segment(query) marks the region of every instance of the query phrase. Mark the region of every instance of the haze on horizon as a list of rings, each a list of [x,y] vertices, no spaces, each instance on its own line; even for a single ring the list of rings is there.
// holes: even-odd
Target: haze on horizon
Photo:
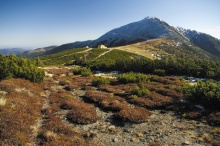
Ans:
[[[65,43],[69,43],[77,41],[93,40],[99,37],[105,33],[113,29],[129,23],[141,20],[148,16],[153,16],[161,19],[173,26],[179,26],[188,29],[195,30],[209,34],[220,39],[220,20],[218,15],[220,12],[219,8],[220,4],[220,0],[195,0],[191,1],[187,0],[148,0],[150,1],[142,0],[113,0],[109,1],[97,0],[64,0],[66,1],[58,0],[0,0],[0,49],[5,48],[18,48],[35,49],[40,47],[44,47],[52,45],[60,45]]]

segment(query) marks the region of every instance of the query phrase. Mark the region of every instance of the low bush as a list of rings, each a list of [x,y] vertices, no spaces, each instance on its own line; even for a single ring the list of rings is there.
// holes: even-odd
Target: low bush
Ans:
[[[108,101],[103,101],[101,102],[101,106],[106,110],[116,112],[120,111],[124,109],[127,109],[128,107],[128,106],[127,102],[120,102],[117,100],[115,100],[110,102]]]
[[[80,68],[76,68],[72,69],[73,73],[76,75],[81,75],[85,77],[92,75],[91,69],[90,68],[82,67]]]
[[[86,105],[85,106],[76,108],[68,112],[67,117],[67,119],[71,122],[82,124],[88,124],[95,123],[98,119],[95,108],[92,106],[88,104]]]
[[[134,88],[131,92],[131,94],[139,96],[144,96],[149,94],[150,92],[147,88],[143,86],[139,87],[138,86]]]
[[[165,74],[165,70],[159,69],[156,70],[152,73],[159,76],[164,76]]]
[[[17,58],[17,57],[12,55],[8,56],[2,56],[0,53],[0,72],[1,72],[0,76],[0,80],[10,78],[22,78],[32,81],[30,82],[34,82],[39,83],[43,81],[45,75],[43,70],[39,69],[29,60],[22,58]]]
[[[216,109],[220,109],[219,104],[220,106],[220,82],[216,83],[212,80],[205,82],[200,81],[194,86],[192,86],[188,84],[185,84],[185,85],[181,87],[182,92],[184,93],[188,100],[196,103],[201,104],[207,107]]]
[[[121,74],[117,76],[117,79],[119,83],[124,83],[122,84],[131,83],[136,83],[147,82],[148,78],[147,75],[140,73],[135,73],[131,72],[126,74]]]
[[[109,84],[109,82],[110,84],[109,79],[101,77],[94,77],[92,81],[92,85],[95,86],[106,84]]]
[[[120,120],[122,121],[120,122],[126,122],[137,123],[141,123],[146,122],[147,118],[151,115],[149,111],[144,108],[140,107],[136,107],[134,108],[129,108],[122,110],[119,112],[115,114],[115,118],[119,119]]]

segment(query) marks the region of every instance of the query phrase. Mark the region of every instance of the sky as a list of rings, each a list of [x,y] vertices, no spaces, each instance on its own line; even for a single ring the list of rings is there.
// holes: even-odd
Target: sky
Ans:
[[[181,26],[181,27],[206,33],[220,39],[220,0],[0,0],[0,49],[5,48],[15,48],[34,49],[42,47],[46,47],[52,45],[60,45],[77,41],[93,40],[96,39],[105,33],[115,28],[137,21],[141,20],[148,16],[151,16],[159,18],[171,25],[176,26]]]

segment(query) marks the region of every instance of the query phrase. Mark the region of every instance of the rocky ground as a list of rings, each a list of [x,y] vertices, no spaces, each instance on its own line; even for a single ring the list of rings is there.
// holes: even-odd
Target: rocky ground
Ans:
[[[141,101],[130,99],[129,94],[125,96],[134,86],[132,85],[103,86],[97,87],[91,86],[91,77],[84,77],[73,75],[70,68],[58,67],[51,67],[49,68],[44,68],[46,75],[45,81],[41,84],[33,84],[21,79],[11,79],[0,82],[0,97],[0,118],[1,122],[0,129],[0,145],[43,145],[47,146],[72,145],[93,146],[97,145],[106,146],[178,146],[182,145],[197,146],[220,146],[220,127],[215,123],[210,123],[206,118],[193,120],[187,119],[187,114],[183,114],[177,110],[162,108],[149,108],[145,107],[150,113],[144,122],[131,123],[125,120],[116,119],[115,115],[123,109],[133,109],[139,106],[143,108]],[[172,95],[182,97],[175,92],[169,92],[173,90],[174,86],[162,84],[163,82],[167,83],[171,81],[160,78],[161,83],[153,83],[147,85],[150,90],[157,89],[158,93],[152,93],[151,100],[148,99],[153,105],[165,103],[170,101]],[[102,101],[96,102],[88,101],[88,91],[90,91],[91,99]],[[105,108],[108,102],[114,103],[111,108]],[[159,94],[160,91],[166,92],[167,96]],[[115,105],[122,108],[115,111]],[[144,105],[150,106],[149,102],[143,102]],[[100,97],[94,98],[91,96],[98,96]],[[194,112],[195,116],[199,111]],[[94,113],[94,118],[91,114]],[[10,129],[8,125],[13,128]]]
[[[158,110],[150,110],[151,114],[150,118],[144,123],[139,124],[125,123],[121,123],[113,118],[113,113],[109,111],[105,111],[96,106],[95,108],[99,119],[96,123],[84,125],[81,124],[71,123],[64,116],[68,111],[64,111],[59,115],[62,115],[63,122],[72,127],[86,139],[93,139],[97,143],[104,146],[134,146],[141,145],[139,146],[152,145],[175,146],[183,145],[198,146],[219,145],[218,141],[220,141],[219,135],[214,135],[213,132],[217,127],[211,126],[205,122],[190,120],[186,119],[178,114],[172,111]],[[72,95],[81,100],[84,101],[85,90],[79,89],[72,91]],[[65,88],[60,85],[57,85],[57,88]],[[130,104],[128,106],[136,106]]]

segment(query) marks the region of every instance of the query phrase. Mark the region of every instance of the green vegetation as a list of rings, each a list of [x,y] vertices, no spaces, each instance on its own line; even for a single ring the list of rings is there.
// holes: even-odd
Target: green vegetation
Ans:
[[[17,57],[12,55],[8,56],[4,56],[0,55],[0,72],[1,72],[0,76],[0,80],[8,78],[23,78],[29,80],[33,82],[39,83],[43,81],[44,77],[44,71],[40,69],[39,69],[30,61],[26,59],[22,58],[17,58]]]
[[[92,73],[90,69],[91,68],[81,67],[79,68],[75,68],[72,70],[75,75],[81,75],[85,77],[92,75]]]
[[[104,84],[109,84],[109,82],[110,84],[109,79],[102,77],[94,77],[92,81],[92,85],[95,86],[101,85]]]
[[[148,95],[150,92],[147,88],[143,86],[139,87],[138,86],[134,88],[131,92],[132,95],[142,96]],[[134,98],[136,96],[132,97]]]
[[[147,76],[147,75],[141,73],[137,73],[129,72],[131,73],[123,74],[119,74],[117,77],[118,82],[121,83],[125,84],[128,83],[136,83],[147,82],[148,77]]]
[[[182,92],[186,95],[187,99],[193,102],[201,104],[206,106],[210,108],[216,108],[220,109],[219,104],[220,106],[220,82],[216,83],[212,80],[211,80],[207,82],[200,81],[194,86],[193,86],[186,84],[182,87]]]
[[[161,69],[158,69],[154,70],[153,74],[160,76],[164,76],[165,74],[165,70]]]
[[[40,58],[45,65],[53,65],[68,64],[72,64],[74,63],[81,64],[82,62],[91,61],[100,55],[100,54],[105,52],[109,50],[105,49],[101,49],[95,48],[90,50],[85,48],[74,48],[76,49],[72,49],[68,50],[58,53],[50,55],[42,56]]]

